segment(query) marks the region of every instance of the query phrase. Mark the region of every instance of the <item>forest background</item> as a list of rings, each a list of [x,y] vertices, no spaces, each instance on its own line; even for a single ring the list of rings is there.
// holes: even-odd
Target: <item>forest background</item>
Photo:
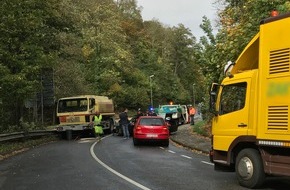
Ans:
[[[86,94],[92,94],[108,96],[113,99],[118,112],[123,106],[133,110],[140,108],[146,109],[150,103],[150,88],[153,92],[154,107],[163,104],[168,104],[170,100],[178,104],[195,104],[205,117],[209,118],[207,114],[208,100],[208,90],[211,82],[220,82],[223,77],[223,66],[229,61],[235,61],[239,54],[250,40],[259,30],[259,24],[261,20],[270,16],[271,11],[276,10],[281,14],[290,11],[290,3],[286,0],[218,0],[214,3],[217,13],[217,21],[213,23],[205,16],[200,26],[204,32],[204,36],[198,39],[183,24],[173,27],[165,26],[157,20],[143,21],[141,14],[141,8],[137,6],[136,0],[2,0],[0,8],[1,19],[0,30],[0,133],[23,130],[28,126],[36,129],[56,122],[55,113],[55,103],[58,98]],[[214,35],[212,23],[218,32]]]

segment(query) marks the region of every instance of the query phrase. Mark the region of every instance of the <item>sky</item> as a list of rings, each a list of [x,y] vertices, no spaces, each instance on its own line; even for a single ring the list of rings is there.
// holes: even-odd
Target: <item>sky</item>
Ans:
[[[155,19],[163,24],[171,27],[176,26],[181,23],[186,27],[190,29],[192,34],[199,40],[201,36],[205,35],[201,28],[199,26],[202,22],[202,17],[205,16],[210,19],[213,27],[215,26],[216,13],[216,9],[213,3],[217,0],[137,0],[138,7],[142,7],[141,11],[142,17],[144,21]]]

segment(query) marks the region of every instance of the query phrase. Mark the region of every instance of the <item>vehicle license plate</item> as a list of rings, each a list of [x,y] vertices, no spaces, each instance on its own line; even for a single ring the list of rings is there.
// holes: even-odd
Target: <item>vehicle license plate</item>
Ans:
[[[147,134],[147,137],[151,138],[156,137],[157,137],[157,134]]]

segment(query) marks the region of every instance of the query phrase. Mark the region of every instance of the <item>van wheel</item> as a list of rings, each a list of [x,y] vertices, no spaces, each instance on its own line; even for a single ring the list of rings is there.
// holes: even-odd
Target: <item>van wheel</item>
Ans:
[[[262,185],[265,179],[265,175],[262,160],[258,150],[248,148],[243,150],[238,154],[235,165],[236,175],[240,185],[249,188],[256,188]]]

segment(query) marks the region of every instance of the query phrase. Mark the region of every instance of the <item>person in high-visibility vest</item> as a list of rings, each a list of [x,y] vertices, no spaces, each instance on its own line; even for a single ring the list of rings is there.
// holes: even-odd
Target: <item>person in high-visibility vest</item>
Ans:
[[[100,126],[102,119],[102,115],[97,111],[96,110],[95,116],[93,118],[94,128],[94,132],[96,137],[101,137],[99,136],[103,135],[103,129],[101,125]]]
[[[196,112],[195,108],[191,105],[190,104],[189,109],[190,121],[191,125],[194,125],[194,116]]]

